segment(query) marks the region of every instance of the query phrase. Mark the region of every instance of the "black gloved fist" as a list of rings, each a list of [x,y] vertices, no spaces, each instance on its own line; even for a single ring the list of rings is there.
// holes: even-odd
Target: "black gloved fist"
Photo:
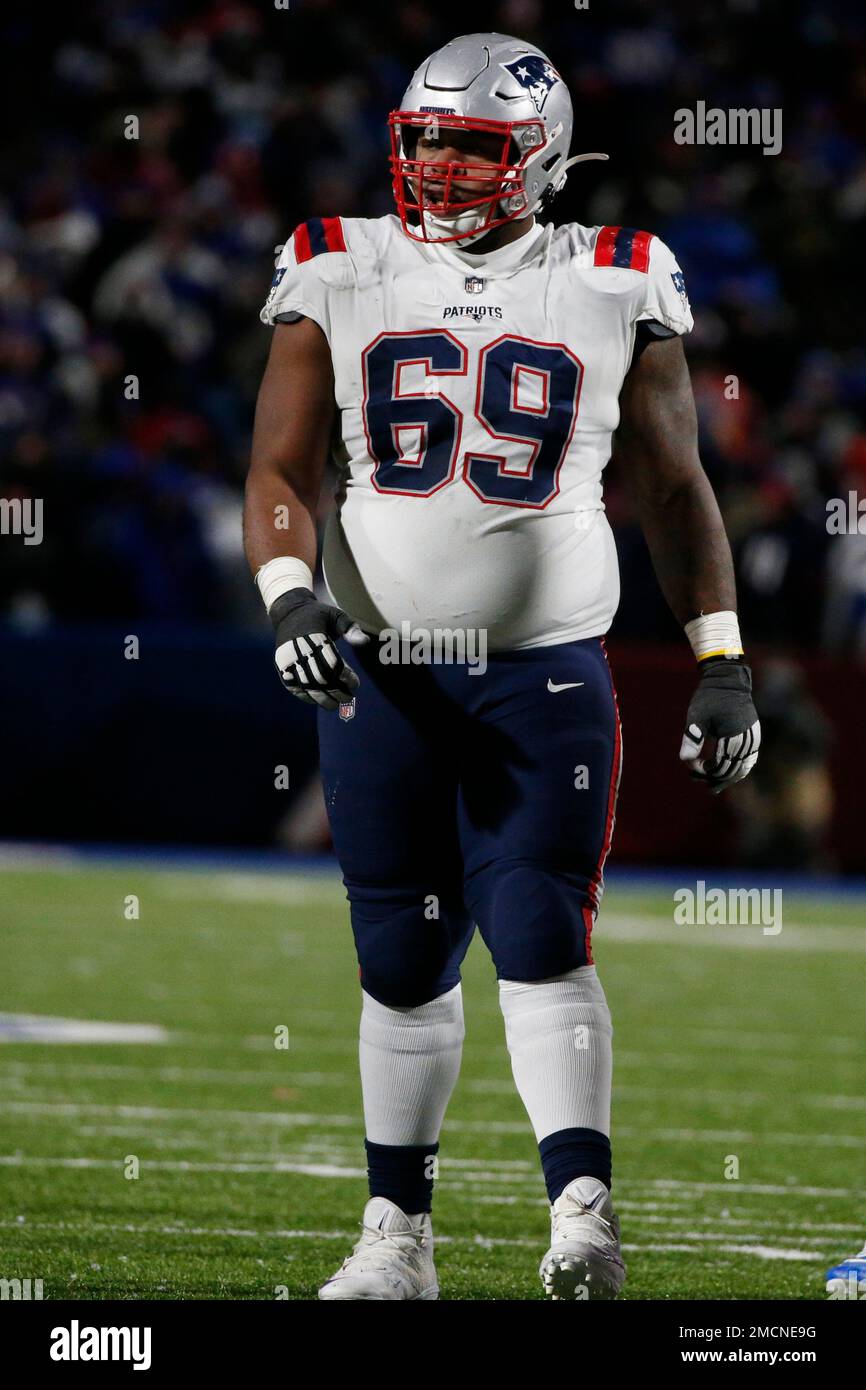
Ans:
[[[367,640],[352,619],[337,607],[319,602],[311,590],[296,588],[280,596],[270,607],[268,612],[276,631],[275,664],[285,688],[302,700],[330,710],[351,699],[360,682],[357,674],[343,659],[333,643],[346,634],[358,641]]]
[[[723,658],[712,658],[701,664],[700,682],[688,708],[686,725],[679,756],[691,766],[691,777],[707,784],[714,793],[746,777],[757,761],[761,738],[760,723],[752,698],[751,668],[742,661]]]

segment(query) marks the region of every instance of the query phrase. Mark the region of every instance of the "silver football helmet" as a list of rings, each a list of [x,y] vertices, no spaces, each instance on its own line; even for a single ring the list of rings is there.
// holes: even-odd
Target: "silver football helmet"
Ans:
[[[404,231],[416,241],[469,243],[500,224],[542,210],[565,185],[568,167],[582,160],[608,157],[596,153],[567,158],[572,130],[572,105],[566,84],[541,50],[519,39],[496,33],[477,33],[456,38],[428,58],[415,72],[398,110],[390,113],[392,187]],[[463,161],[418,157],[451,141],[466,156]],[[485,136],[487,154],[479,160],[476,143]]]

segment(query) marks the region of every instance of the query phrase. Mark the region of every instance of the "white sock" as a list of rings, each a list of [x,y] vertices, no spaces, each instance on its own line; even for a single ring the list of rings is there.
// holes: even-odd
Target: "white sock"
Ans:
[[[445,1111],[459,1073],[464,1035],[462,989],[459,983],[452,990],[421,1006],[396,1008],[383,1005],[364,992],[360,1028],[359,1055],[367,1140],[382,1145],[417,1145],[437,1142]]]
[[[582,967],[552,979],[530,984],[500,980],[500,1001],[515,1082],[539,1142],[553,1132],[576,1127],[592,1128],[609,1137],[612,1076],[612,1024],[606,998],[594,965]]]

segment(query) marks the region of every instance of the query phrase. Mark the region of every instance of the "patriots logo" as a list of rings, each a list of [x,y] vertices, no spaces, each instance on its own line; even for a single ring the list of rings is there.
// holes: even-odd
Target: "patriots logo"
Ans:
[[[541,113],[551,90],[561,78],[552,65],[540,55],[528,54],[509,63],[501,64],[531,96],[537,111]]]
[[[282,267],[276,270],[267,300],[269,304],[274,297],[280,284],[286,273],[286,268]]]
[[[683,300],[688,303],[687,293],[683,274],[679,271],[671,273],[671,278],[675,289]]]

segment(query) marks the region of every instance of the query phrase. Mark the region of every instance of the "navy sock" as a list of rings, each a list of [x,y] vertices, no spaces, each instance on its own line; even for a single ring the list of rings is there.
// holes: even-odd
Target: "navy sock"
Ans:
[[[572,1180],[580,1176],[595,1176],[611,1190],[612,1159],[610,1140],[600,1132],[590,1128],[575,1127],[561,1130],[547,1136],[538,1144],[549,1200],[552,1204]]]
[[[365,1139],[367,1156],[369,1191],[371,1197],[383,1197],[393,1202],[408,1216],[432,1211],[434,1157],[438,1152],[439,1144],[396,1146],[373,1143]]]

